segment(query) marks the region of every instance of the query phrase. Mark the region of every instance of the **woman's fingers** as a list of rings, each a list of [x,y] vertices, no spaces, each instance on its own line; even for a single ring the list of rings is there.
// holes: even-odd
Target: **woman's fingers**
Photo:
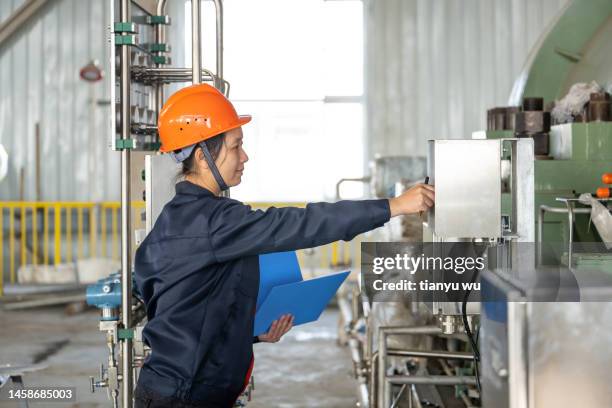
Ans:
[[[277,340],[279,340],[283,335],[289,331],[292,325],[293,321],[293,316],[291,315],[283,315],[279,320],[274,333],[273,332],[273,337]]]
[[[398,197],[392,198],[389,201],[391,216],[410,214],[421,212],[433,207],[435,202],[435,187],[427,184],[418,184],[406,191]]]
[[[427,189],[427,188],[423,190],[423,195],[427,198],[433,201],[435,200],[435,191],[434,191],[432,186],[428,186],[424,185],[424,187],[428,187],[432,189],[432,190]]]
[[[279,329],[281,336],[288,332],[291,328],[293,323],[293,316],[291,315],[286,315],[281,323],[281,325]]]
[[[292,315],[288,314],[289,315],[284,315],[279,318],[272,323],[267,333],[260,335],[260,340],[268,342],[275,342],[279,341],[282,336],[290,330],[293,324],[294,318]]]
[[[278,337],[280,337],[288,331],[288,328],[290,324],[291,316],[289,315],[285,315],[283,316],[282,316],[279,322],[279,324],[277,328],[277,333]]]

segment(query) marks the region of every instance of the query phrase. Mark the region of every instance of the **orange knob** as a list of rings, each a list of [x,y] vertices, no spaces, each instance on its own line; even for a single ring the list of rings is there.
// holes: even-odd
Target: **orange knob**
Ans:
[[[602,176],[602,182],[605,184],[612,184],[612,173],[604,173]]]
[[[611,194],[610,195],[610,191],[611,189],[607,187],[601,187],[597,189],[596,194],[598,198],[609,198]]]

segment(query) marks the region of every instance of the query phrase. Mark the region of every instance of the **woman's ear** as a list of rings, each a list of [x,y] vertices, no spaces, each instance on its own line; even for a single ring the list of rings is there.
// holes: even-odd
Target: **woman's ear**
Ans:
[[[201,148],[198,148],[196,154],[197,161],[198,165],[199,168],[200,166],[203,170],[207,170],[209,169],[208,164],[206,160],[203,152]]]

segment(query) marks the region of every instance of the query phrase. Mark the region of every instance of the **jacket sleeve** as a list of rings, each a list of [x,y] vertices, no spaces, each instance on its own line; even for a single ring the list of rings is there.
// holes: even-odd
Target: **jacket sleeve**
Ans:
[[[251,207],[235,200],[227,199],[215,208],[209,219],[209,229],[212,246],[217,262],[224,262],[241,257],[268,253],[294,250],[313,247],[340,240],[349,241],[359,234],[380,227],[391,217],[388,199],[352,201],[341,201],[334,203],[310,203],[304,208],[289,207],[281,208],[272,207],[266,210],[252,210]]]

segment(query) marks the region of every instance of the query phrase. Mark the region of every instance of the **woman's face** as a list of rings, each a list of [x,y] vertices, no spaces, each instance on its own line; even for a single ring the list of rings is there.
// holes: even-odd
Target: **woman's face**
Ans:
[[[248,157],[242,146],[243,137],[242,128],[238,128],[226,132],[225,140],[218,157],[216,161],[216,164],[223,179],[229,188],[240,184],[242,175],[244,171],[244,163],[248,162]]]

